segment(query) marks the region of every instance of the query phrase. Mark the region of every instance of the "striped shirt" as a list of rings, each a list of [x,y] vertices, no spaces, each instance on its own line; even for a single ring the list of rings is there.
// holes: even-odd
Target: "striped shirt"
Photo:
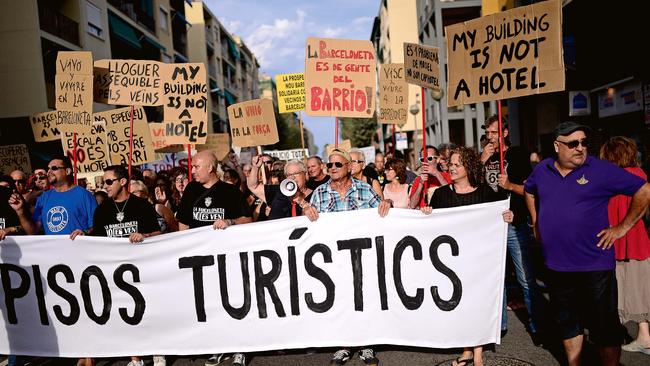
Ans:
[[[336,212],[347,211],[361,209],[374,208],[378,207],[381,201],[380,197],[376,194],[370,185],[352,178],[352,184],[346,193],[345,197],[341,198],[340,194],[331,187],[331,180],[321,185],[312,193],[311,204],[316,208],[319,213]]]

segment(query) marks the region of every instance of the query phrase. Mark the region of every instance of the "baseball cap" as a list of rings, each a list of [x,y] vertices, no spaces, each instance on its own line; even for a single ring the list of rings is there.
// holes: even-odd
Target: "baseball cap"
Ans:
[[[557,125],[554,131],[555,137],[568,135],[576,131],[580,130],[587,134],[591,132],[591,128],[585,125],[580,124],[572,121],[565,121]]]
[[[329,154],[328,158],[334,155],[338,155],[342,157],[348,161],[348,162],[352,160],[351,159],[350,154],[346,151],[342,149],[338,148],[336,148],[332,150],[333,151]]]

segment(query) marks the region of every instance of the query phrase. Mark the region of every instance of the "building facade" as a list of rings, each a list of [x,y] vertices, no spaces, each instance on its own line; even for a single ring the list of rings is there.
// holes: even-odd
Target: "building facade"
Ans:
[[[32,160],[37,166],[53,154],[60,152],[59,141],[35,144],[28,117],[32,114],[55,109],[54,83],[56,70],[55,63],[58,51],[91,51],[94,59],[129,59],[152,60],[168,63],[202,62],[207,65],[210,92],[208,132],[228,132],[226,107],[236,102],[256,98],[258,94],[258,63],[254,55],[239,38],[230,34],[201,1],[179,0],[24,0],[18,1],[0,0],[0,42],[3,46],[2,69],[0,73],[0,146],[24,141],[29,147]],[[162,121],[162,107],[145,107],[150,121]],[[100,111],[113,107],[95,102],[94,111]]]

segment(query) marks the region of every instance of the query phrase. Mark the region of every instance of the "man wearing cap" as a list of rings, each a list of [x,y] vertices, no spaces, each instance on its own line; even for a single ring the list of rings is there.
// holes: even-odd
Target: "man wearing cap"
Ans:
[[[624,236],[646,211],[650,200],[650,185],[640,178],[610,163],[588,155],[587,140],[588,127],[572,122],[563,122],[556,128],[554,146],[558,158],[546,159],[539,163],[524,184],[527,205],[535,228],[541,240],[548,273],[547,283],[554,312],[554,319],[561,333],[569,365],[580,365],[584,327],[588,328],[590,340],[599,347],[599,354],[603,365],[618,365],[623,335],[617,312],[617,286],[615,272],[614,241]],[[632,195],[632,201],[627,215],[620,224],[613,227],[609,226],[607,207],[609,199],[618,194]]]
[[[347,151],[336,148],[329,154],[327,166],[331,179],[317,188],[312,194],[310,205],[303,208],[303,213],[312,221],[318,220],[318,213],[349,211],[359,209],[378,208],[380,217],[386,217],[392,204],[389,199],[382,201],[369,184],[362,182],[351,177],[350,163],[351,159]],[[372,348],[365,347],[359,351],[359,356],[366,365],[377,365],[378,361]],[[330,361],[330,365],[341,365],[349,360],[351,353],[349,349],[345,348],[336,352]]]
[[[503,123],[504,174],[500,174],[499,132],[498,116],[494,115],[487,118],[482,128],[485,130],[486,144],[481,154],[481,161],[484,165],[484,169],[486,182],[495,192],[500,191],[510,196],[510,209],[514,214],[513,222],[508,224],[507,247],[507,252],[513,263],[517,280],[521,287],[524,301],[529,317],[527,327],[535,344],[539,345],[542,341],[538,330],[539,323],[541,298],[534,276],[529,254],[529,245],[532,240],[532,234],[528,224],[528,212],[524,197],[524,182],[531,172],[528,152],[518,146],[510,146],[508,135],[509,130],[507,123]],[[506,290],[504,287],[504,296],[501,328],[503,336],[507,330],[508,319]]]

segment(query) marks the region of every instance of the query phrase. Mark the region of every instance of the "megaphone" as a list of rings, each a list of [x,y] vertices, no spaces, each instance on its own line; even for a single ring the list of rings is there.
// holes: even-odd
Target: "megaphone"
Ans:
[[[297,191],[298,187],[296,182],[292,179],[286,178],[280,184],[280,190],[282,194],[288,197],[292,197]]]

